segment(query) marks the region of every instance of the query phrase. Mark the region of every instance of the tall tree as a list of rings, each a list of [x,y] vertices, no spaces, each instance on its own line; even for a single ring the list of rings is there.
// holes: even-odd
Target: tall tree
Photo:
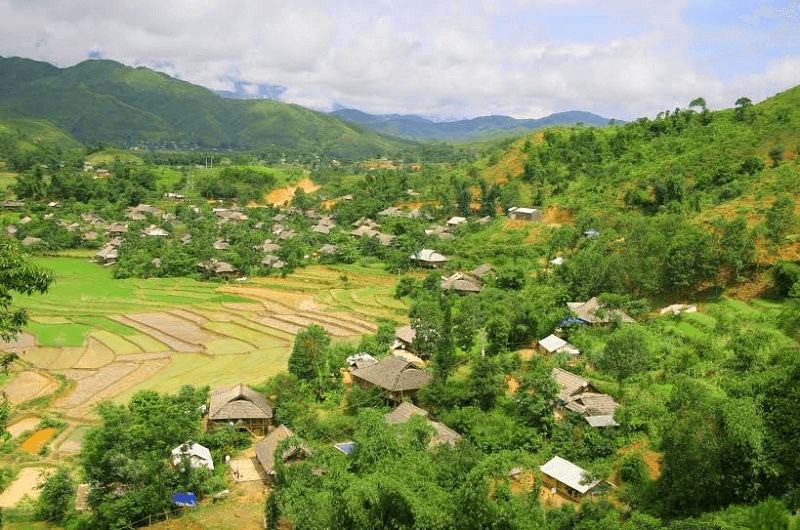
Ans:
[[[612,333],[607,342],[603,353],[597,363],[598,367],[603,371],[613,374],[618,382],[620,394],[622,393],[624,380],[647,369],[651,362],[653,356],[648,332],[640,326],[631,324],[622,326]]]
[[[325,329],[316,324],[310,324],[307,328],[298,332],[288,362],[288,370],[299,379],[309,381],[320,381],[327,373],[327,358],[326,351],[330,341],[330,337]]]

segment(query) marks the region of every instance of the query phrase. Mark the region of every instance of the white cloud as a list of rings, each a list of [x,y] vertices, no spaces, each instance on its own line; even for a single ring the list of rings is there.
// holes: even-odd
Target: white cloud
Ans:
[[[612,0],[566,3],[559,0],[476,1],[380,0],[300,0],[289,3],[275,0],[150,0],[109,2],[98,0],[0,0],[0,55],[17,55],[50,61],[65,67],[85,59],[91,50],[129,65],[145,65],[208,87],[230,89],[232,79],[287,86],[282,99],[324,110],[338,102],[371,112],[395,112],[464,117],[496,113],[530,118],[570,109],[588,110],[610,117],[630,119],[686,104],[701,95],[713,106],[730,106],[741,93],[756,94],[759,78],[773,94],[778,83],[797,84],[795,59],[800,55],[800,40],[795,29],[773,24],[769,32],[739,23],[716,32],[686,22],[681,15],[689,0],[667,0],[656,3],[627,0]],[[785,25],[800,11],[794,1],[780,10],[763,5],[747,16],[758,20],[776,18]],[[770,61],[720,61],[725,57],[759,58],[769,42]],[[695,47],[713,43],[713,52],[702,56]],[[724,83],[720,70],[730,68]]]
[[[762,18],[774,20],[783,18],[794,21],[800,21],[800,2],[794,1],[779,9],[769,5],[761,5],[752,13],[743,15],[739,17],[741,21],[754,26],[760,25]]]

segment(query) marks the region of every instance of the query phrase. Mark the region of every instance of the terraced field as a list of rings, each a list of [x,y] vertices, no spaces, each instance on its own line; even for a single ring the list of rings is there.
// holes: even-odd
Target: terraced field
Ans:
[[[7,388],[12,392],[18,419],[56,412],[70,423],[67,430],[52,443],[65,446],[55,451],[68,455],[77,452],[81,439],[72,432],[81,432],[94,421],[93,406],[103,399],[126,402],[136,391],[147,389],[175,393],[182,385],[211,386],[258,383],[285,368],[296,332],[314,323],[327,329],[335,340],[353,340],[361,334],[375,332],[378,318],[402,320],[406,313],[405,305],[392,297],[396,277],[377,270],[354,267],[310,267],[286,278],[255,278],[240,284],[223,285],[183,279],[112,280],[110,271],[82,258],[36,258],[37,263],[55,271],[57,279],[50,292],[42,296],[20,297],[13,302],[29,311],[31,326],[14,344],[0,344],[5,349],[20,354]]]

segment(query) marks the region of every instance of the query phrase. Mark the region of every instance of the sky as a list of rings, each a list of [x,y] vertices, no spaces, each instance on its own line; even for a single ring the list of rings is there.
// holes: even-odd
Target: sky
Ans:
[[[571,0],[327,0],[110,0],[0,0],[0,57],[21,56],[66,67],[97,56],[132,66],[146,66],[212,89],[231,90],[237,82],[286,86],[280,100],[326,111],[343,106],[377,114],[406,113],[448,119],[500,114],[521,118],[540,118],[559,111],[586,110],[608,118],[631,120],[688,105],[695,97],[703,97],[710,109],[728,108],[742,95],[756,102],[800,83],[800,1],[756,2],[752,1],[622,0],[583,1]]]

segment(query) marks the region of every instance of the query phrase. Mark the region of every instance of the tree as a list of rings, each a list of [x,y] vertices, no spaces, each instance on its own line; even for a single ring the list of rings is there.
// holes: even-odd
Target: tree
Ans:
[[[797,217],[795,213],[796,203],[791,197],[783,196],[776,200],[766,214],[765,225],[768,237],[773,243],[778,244],[782,243],[785,237],[790,234],[797,224]]]
[[[691,109],[695,107],[700,107],[704,112],[706,109],[706,102],[703,97],[698,97],[694,99],[689,103],[689,108]]]
[[[601,370],[612,374],[616,377],[619,387],[620,394],[622,393],[624,380],[647,369],[651,363],[652,355],[649,333],[640,325],[623,325],[613,332],[606,343],[604,351],[597,364]]]
[[[300,380],[313,381],[319,381],[326,375],[328,371],[326,350],[330,342],[330,337],[325,329],[316,324],[310,324],[307,328],[298,332],[296,336],[293,348],[288,361],[288,370]]]
[[[27,312],[23,309],[12,309],[11,304],[14,293],[30,295],[34,293],[45,293],[54,279],[53,273],[30,263],[14,241],[9,239],[2,239],[0,243],[0,339],[5,342],[13,341],[19,332],[27,323]],[[0,403],[0,436],[4,431],[6,423],[11,413],[11,403],[4,398]],[[12,352],[0,356],[0,369],[3,373],[7,373],[9,367],[17,355]]]
[[[37,487],[41,490],[37,505],[36,516],[37,519],[59,524],[63,523],[66,515],[70,510],[76,490],[75,485],[69,471],[66,467],[61,466],[42,484]]]
[[[741,97],[735,101],[736,108],[734,112],[734,116],[737,121],[744,121],[747,119],[752,117],[751,110],[753,105],[751,100],[746,97]]]

